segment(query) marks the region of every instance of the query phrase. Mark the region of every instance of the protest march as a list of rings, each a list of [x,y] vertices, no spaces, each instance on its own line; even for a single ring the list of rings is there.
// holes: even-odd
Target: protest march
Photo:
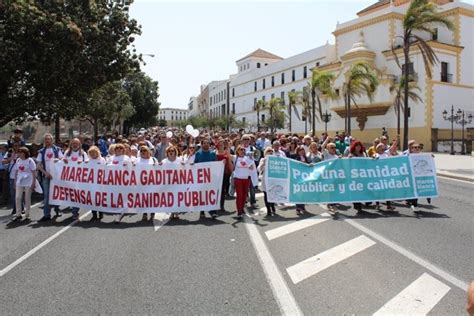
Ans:
[[[256,192],[263,192],[267,217],[276,214],[276,206],[286,203],[295,204],[297,214],[305,213],[305,204],[326,204],[332,215],[338,215],[338,203],[352,203],[357,212],[364,212],[363,207],[374,204],[377,211],[397,212],[391,201],[404,201],[416,212],[419,198],[426,198],[428,203],[438,195],[435,164],[431,154],[421,154],[420,145],[412,139],[406,152],[398,152],[398,137],[389,142],[387,134],[376,139],[368,151],[360,141],[343,134],[332,137],[324,133],[319,138],[308,135],[272,134],[265,132],[252,133],[197,130],[188,124],[185,130],[154,128],[129,135],[104,135],[94,144],[86,144],[78,137],[60,144],[54,144],[52,134],[45,134],[43,147],[34,154],[23,144],[21,138],[13,138],[9,150],[2,163],[8,167],[13,221],[30,220],[31,195],[35,192],[43,195],[43,213],[38,223],[52,220],[51,208],[57,217],[62,215],[62,210],[69,209],[74,220],[79,220],[80,209],[93,211],[92,220],[101,220],[105,214],[112,214],[118,224],[124,216],[140,213],[143,220],[153,219],[155,213],[171,213],[171,219],[179,219],[179,213],[200,212],[200,217],[206,217],[205,211],[214,219],[224,210],[224,200],[235,199],[235,212],[238,219],[242,218],[248,208],[256,208]]]

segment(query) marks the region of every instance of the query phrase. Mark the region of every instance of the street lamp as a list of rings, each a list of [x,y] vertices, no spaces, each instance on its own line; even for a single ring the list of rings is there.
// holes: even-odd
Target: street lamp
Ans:
[[[322,119],[325,124],[325,132],[327,135],[327,123],[330,122],[331,118],[331,113],[328,113],[327,108],[324,114],[322,114]]]
[[[454,107],[452,104],[451,110],[451,114],[449,117],[447,110],[445,110],[442,112],[443,116],[443,119],[451,122],[451,147],[450,154],[453,155],[455,154],[454,149],[454,123],[456,120],[457,122],[459,118],[457,114],[455,116],[454,111]]]
[[[465,147],[465,142],[464,133],[465,125],[470,124],[472,121],[472,114],[469,114],[466,119],[465,116],[465,110],[461,111],[461,109],[458,109],[457,114],[458,119],[456,122],[456,123],[461,125],[462,127],[462,145],[461,154],[464,155],[466,154]]]

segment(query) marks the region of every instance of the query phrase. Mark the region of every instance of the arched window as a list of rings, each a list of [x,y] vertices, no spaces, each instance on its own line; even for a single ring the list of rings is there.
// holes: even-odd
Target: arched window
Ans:
[[[259,67],[260,69],[261,65],[258,61],[257,66],[258,69]]]

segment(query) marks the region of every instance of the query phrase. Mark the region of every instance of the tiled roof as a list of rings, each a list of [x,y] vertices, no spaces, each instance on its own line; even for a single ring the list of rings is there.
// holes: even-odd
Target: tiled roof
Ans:
[[[390,0],[379,0],[379,1],[369,6],[358,12],[357,11],[357,15],[360,15],[368,11],[370,11],[379,7],[382,6],[386,5],[390,3]]]
[[[264,58],[273,59],[280,59],[278,60],[284,59],[281,57],[266,51],[259,48],[253,52],[238,60],[236,61],[238,62],[247,58],[252,57]]]

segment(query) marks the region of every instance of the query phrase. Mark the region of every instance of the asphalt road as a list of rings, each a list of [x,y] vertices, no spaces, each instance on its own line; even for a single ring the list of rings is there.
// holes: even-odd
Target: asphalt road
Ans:
[[[216,220],[199,218],[197,213],[186,214],[177,221],[142,222],[140,216],[126,217],[122,224],[113,224],[113,216],[106,216],[102,222],[89,222],[90,215],[85,216],[80,223],[73,223],[68,212],[50,224],[40,225],[35,222],[41,215],[38,204],[32,212],[32,222],[10,223],[7,209],[0,209],[0,314],[207,314],[285,314],[327,315],[419,312],[437,315],[464,315],[466,293],[464,287],[474,276],[474,250],[473,184],[439,178],[440,197],[429,204],[420,199],[420,212],[415,214],[401,203],[397,205],[398,213],[385,214],[369,208],[365,215],[358,215],[348,206],[340,206],[340,215],[336,218],[326,214],[326,207],[317,205],[307,207],[307,214],[298,216],[292,206],[278,206],[277,215],[266,219],[263,214],[252,214],[239,222],[233,213],[224,213]],[[236,209],[232,199],[225,203],[228,210]],[[259,205],[264,206],[260,196]]]

